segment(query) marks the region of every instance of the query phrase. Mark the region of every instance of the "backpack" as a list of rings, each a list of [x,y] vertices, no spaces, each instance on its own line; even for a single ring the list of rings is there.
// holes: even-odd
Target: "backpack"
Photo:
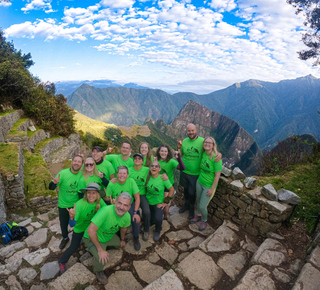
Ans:
[[[12,236],[12,240],[20,240],[24,237],[28,237],[28,229],[26,227],[20,226],[12,226],[11,231]]]
[[[0,241],[4,243],[5,244],[7,244],[11,242],[12,241],[12,237],[11,228],[10,230],[11,224],[9,228],[9,223],[4,223],[0,225],[0,233],[1,237]]]

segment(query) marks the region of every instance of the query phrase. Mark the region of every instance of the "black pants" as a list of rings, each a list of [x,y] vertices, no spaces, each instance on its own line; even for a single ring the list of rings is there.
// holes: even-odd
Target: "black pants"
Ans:
[[[151,225],[154,224],[155,224],[155,232],[159,232],[160,233],[162,229],[163,215],[163,209],[157,207],[157,205],[149,205],[150,210],[151,214]],[[149,232],[149,228],[147,228],[146,232]]]
[[[147,199],[145,195],[141,195],[140,198],[140,207],[142,210],[142,215],[144,223],[144,232],[148,232],[149,231],[151,215],[149,204]]]
[[[67,209],[65,208],[60,208],[59,206],[59,216],[60,224],[62,235],[62,236],[65,240],[68,236],[68,231],[69,217],[69,213]]]
[[[80,233],[77,233],[73,232],[72,240],[70,245],[66,251],[63,254],[59,261],[60,264],[66,264],[73,253],[79,248],[82,238],[84,234],[84,232]]]
[[[184,188],[184,192],[185,202],[187,205],[195,205],[196,197],[196,183],[199,176],[197,175],[191,175],[184,173],[186,172],[181,171],[180,174],[180,185]]]
[[[129,210],[129,211],[131,218],[132,230],[134,239],[138,239],[139,238],[140,228],[140,223],[135,223],[137,222],[133,221],[134,211],[135,206],[135,202],[132,202],[131,207]]]

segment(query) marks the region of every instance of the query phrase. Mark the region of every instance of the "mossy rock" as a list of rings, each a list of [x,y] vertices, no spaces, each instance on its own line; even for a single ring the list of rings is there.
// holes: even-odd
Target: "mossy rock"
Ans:
[[[18,174],[19,164],[19,148],[20,148],[18,143],[0,143],[0,171],[2,175],[6,176],[10,174],[14,175]]]

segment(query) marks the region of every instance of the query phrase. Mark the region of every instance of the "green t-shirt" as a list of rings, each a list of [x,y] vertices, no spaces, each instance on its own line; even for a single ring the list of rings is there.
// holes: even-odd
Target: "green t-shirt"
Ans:
[[[139,189],[136,183],[132,178],[128,177],[125,183],[123,184],[117,183],[119,182],[113,183],[111,182],[108,184],[106,196],[111,196],[112,199],[116,198],[120,193],[125,192],[129,193],[132,197],[133,198],[134,198],[133,195],[137,193],[139,193]]]
[[[133,168],[134,167],[129,168],[129,177],[133,179],[136,183],[139,189],[139,191],[140,195],[144,195],[146,194],[145,185],[147,177],[149,170],[149,168],[147,167],[142,166],[142,168],[138,171]]]
[[[200,175],[198,179],[199,183],[204,186],[210,189],[212,185],[215,177],[215,172],[223,171],[222,170],[222,160],[218,161],[220,162],[216,162],[213,160],[217,157],[216,156],[215,154],[212,159],[210,159],[208,154],[205,153],[207,152],[203,152],[200,165]]]
[[[172,158],[167,162],[165,161],[158,161],[161,167],[161,169],[160,174],[164,174],[163,173],[167,174],[168,177],[172,185],[174,182],[174,174],[173,176],[174,169],[176,169],[179,163],[178,162],[178,161]]]
[[[181,147],[182,155],[182,159],[185,166],[185,170],[183,171],[187,174],[192,175],[198,175],[200,174],[200,170],[201,154],[204,138],[199,136],[194,140],[189,139],[191,138],[185,138],[182,143],[182,149]]]
[[[98,228],[97,233],[98,241],[101,243],[105,243],[111,239],[114,235],[114,234],[118,232],[120,228],[125,228],[131,225],[131,218],[129,213],[127,212],[124,216],[120,217],[116,215],[115,209],[115,205],[111,205],[101,208],[97,213],[92,219],[91,222],[95,224]],[[86,238],[90,238],[86,229],[84,236]]]
[[[148,182],[146,190],[146,197],[150,205],[154,205],[159,204],[164,202],[164,192],[165,188],[169,189],[172,185],[169,180],[165,181],[162,180],[160,174],[156,179],[151,176],[149,181]]]
[[[146,162],[147,160],[145,157],[144,159],[143,166],[146,166]],[[151,154],[151,162],[155,161],[154,160],[154,158]],[[148,166],[148,168],[149,168],[149,167]]]
[[[70,167],[59,172],[56,176],[57,178],[60,173],[60,176],[59,183],[56,185],[59,186],[58,206],[61,208],[66,208],[73,207],[75,202],[76,203],[79,199],[78,190],[78,185],[79,179],[82,175],[82,171],[80,171],[76,174],[72,173]]]
[[[95,208],[97,203],[91,204],[87,201],[86,201],[82,199],[76,203],[75,214],[75,218],[76,224],[74,227],[74,232],[79,233],[81,233],[85,231],[90,224],[91,220],[95,214]],[[100,203],[100,209],[105,206],[107,205],[105,203],[101,198]]]
[[[104,161],[100,164],[96,164],[97,169],[101,172],[104,173],[105,176],[107,180],[110,180],[110,175],[114,174],[115,172],[115,171],[111,163],[111,162],[108,161],[104,159],[102,160]]]
[[[125,162],[123,159],[122,159],[120,154],[113,154],[109,155],[106,155],[106,160],[110,162],[111,162],[115,172],[115,176],[117,176],[116,173],[119,166],[126,166],[129,170],[129,168],[134,166],[133,159],[129,157]]]
[[[93,175],[88,177],[87,181],[86,181],[84,176],[83,175],[79,178],[78,187],[78,191],[80,191],[80,190],[88,187],[86,186],[90,183],[94,183],[92,182],[99,184],[100,188],[100,190],[102,190],[106,187],[103,186],[101,178],[98,176]],[[101,198],[105,197],[105,193],[104,195],[101,196]]]

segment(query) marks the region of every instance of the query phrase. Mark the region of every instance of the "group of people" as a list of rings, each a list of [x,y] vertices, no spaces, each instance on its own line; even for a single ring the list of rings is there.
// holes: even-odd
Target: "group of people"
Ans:
[[[139,148],[139,152],[130,157],[131,153],[131,146],[130,142],[124,142],[121,147],[121,154],[110,154],[114,148],[104,150],[98,146],[93,147],[92,156],[85,159],[80,154],[73,157],[70,168],[60,171],[51,181],[49,188],[53,190],[59,185],[58,208],[62,239],[59,248],[64,249],[68,242],[68,225],[74,225],[72,240],[69,247],[63,254],[59,261],[61,274],[66,271],[66,264],[70,257],[79,247],[82,239],[94,258],[94,265],[93,269],[102,285],[107,283],[107,278],[104,273],[103,269],[109,258],[107,247],[126,247],[125,236],[128,226],[132,225],[134,248],[138,251],[141,247],[139,239],[141,218],[143,222],[143,240],[148,241],[150,225],[155,224],[154,241],[159,242],[163,219],[167,218],[170,202],[174,193],[174,169],[180,170],[180,183],[184,190],[185,205],[178,210],[181,214],[189,209],[189,218],[192,223],[200,222],[198,230],[204,230],[207,225],[207,207],[215,192],[222,168],[221,154],[217,150],[216,141],[211,137],[203,138],[197,135],[197,130],[195,124],[188,124],[187,129],[188,138],[177,142],[176,160],[173,156],[173,151],[168,145],[161,145],[153,157],[149,144],[144,141]],[[197,204],[197,210],[195,216],[195,204]]]

